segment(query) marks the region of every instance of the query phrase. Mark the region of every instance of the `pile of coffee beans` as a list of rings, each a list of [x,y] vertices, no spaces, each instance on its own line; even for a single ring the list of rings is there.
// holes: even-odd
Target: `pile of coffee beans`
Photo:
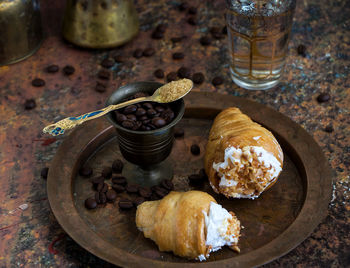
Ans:
[[[166,104],[160,104],[152,102],[144,102],[142,103],[138,103],[134,105],[130,105],[124,108],[115,111],[115,118],[118,124],[125,128],[132,130],[144,131],[148,131],[161,128],[165,126],[171,122],[174,118],[175,114],[170,105]],[[145,93],[138,93],[134,95],[129,99],[139,98],[137,97],[149,96]]]
[[[84,204],[87,209],[94,209],[98,207],[103,207],[107,202],[112,203],[119,197],[118,205],[120,209],[127,210],[137,206],[148,200],[159,200],[165,196],[175,188],[171,180],[163,180],[161,183],[150,188],[146,187],[142,187],[136,184],[128,183],[127,179],[120,174],[122,172],[124,165],[120,159],[118,159],[113,162],[112,167],[105,166],[102,170],[101,175],[91,179],[90,181],[92,184],[95,192],[94,197],[90,197],[86,199]],[[92,167],[84,166],[79,170],[79,174],[84,177],[90,177],[93,173]],[[111,179],[111,183],[106,183],[107,179]],[[117,173],[114,177],[113,173]],[[128,197],[124,197],[126,193]],[[121,196],[122,192],[124,196]]]

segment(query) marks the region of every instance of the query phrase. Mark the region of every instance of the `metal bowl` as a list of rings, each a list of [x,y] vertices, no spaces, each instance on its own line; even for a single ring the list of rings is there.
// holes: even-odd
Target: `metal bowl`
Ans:
[[[147,131],[136,131],[125,128],[118,124],[116,120],[115,113],[109,113],[107,116],[108,120],[115,126],[120,150],[124,158],[129,162],[123,169],[123,175],[133,182],[146,186],[151,186],[157,184],[163,179],[171,179],[173,175],[171,164],[164,161],[171,153],[174,137],[174,127],[181,119],[184,113],[184,101],[181,99],[169,104],[175,114],[175,118],[167,125],[158,129]],[[119,103],[138,92],[144,92],[151,95],[158,88],[164,84],[156,82],[136,82],[125,85],[119,88],[107,99],[106,106]]]

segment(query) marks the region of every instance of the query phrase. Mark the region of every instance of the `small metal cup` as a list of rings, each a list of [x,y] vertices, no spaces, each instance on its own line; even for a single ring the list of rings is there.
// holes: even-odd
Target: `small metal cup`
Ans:
[[[67,2],[63,24],[63,35],[66,40],[78,46],[90,48],[109,48],[124,44],[133,38],[138,33],[139,27],[138,15],[134,6],[132,0],[67,0]]]
[[[0,0],[0,66],[18,62],[32,55],[40,46],[43,38],[41,24],[40,9],[38,0]]]
[[[174,137],[173,132],[174,127],[181,119],[184,113],[184,101],[182,99],[169,104],[175,113],[175,117],[172,122],[162,128],[149,131],[135,131],[127,129],[119,125],[116,121],[115,114],[110,112],[107,116],[108,120],[114,125],[117,131],[117,136],[120,150],[124,158],[130,163],[126,164],[123,170],[123,174],[128,180],[144,186],[151,186],[157,184],[163,179],[171,179],[173,175],[172,167],[165,159],[170,155],[173,144]],[[121,87],[114,92],[107,100],[106,105],[119,103],[138,92],[144,92],[151,94],[163,84],[156,82],[136,82]]]

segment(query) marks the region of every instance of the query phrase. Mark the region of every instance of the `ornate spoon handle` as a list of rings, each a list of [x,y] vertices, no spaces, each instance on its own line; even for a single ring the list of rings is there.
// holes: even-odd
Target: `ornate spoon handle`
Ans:
[[[132,104],[144,101],[147,101],[153,99],[150,97],[142,97],[135,99],[131,100],[118,104],[114,105],[110,105],[100,110],[95,111],[84,114],[77,117],[68,117],[53,124],[46,126],[43,130],[44,133],[48,133],[54,136],[61,135],[59,134],[64,134],[65,131],[73,128],[85,122],[102,116],[114,110],[119,109]]]

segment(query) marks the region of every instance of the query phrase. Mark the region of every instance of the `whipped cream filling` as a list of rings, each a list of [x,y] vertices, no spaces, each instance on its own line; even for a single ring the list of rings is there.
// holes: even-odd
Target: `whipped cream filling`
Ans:
[[[269,184],[274,181],[282,170],[280,162],[276,158],[273,154],[267,151],[263,147],[255,146],[248,146],[241,148],[243,149],[232,147],[225,148],[224,162],[213,163],[213,167],[218,173],[221,178],[219,185],[221,187],[229,187],[236,186],[238,182],[232,179],[227,179],[224,174],[220,172],[220,169],[225,169],[230,166],[230,162],[234,165],[238,165],[243,168],[242,159],[243,155],[251,164],[253,160],[253,153],[257,155],[257,160],[261,166],[268,168],[267,172],[270,176],[269,182],[265,185],[264,189],[268,187]],[[258,196],[246,195],[241,194],[237,193],[234,197],[243,198],[254,198]],[[258,178],[264,174],[260,168],[256,174]]]
[[[211,248],[207,256],[201,254],[196,258],[201,261],[206,260],[206,257],[209,257],[209,253],[213,252],[218,250],[225,245],[230,246],[238,243],[238,239],[240,226],[240,223],[237,219],[234,223],[236,228],[232,228],[232,221],[234,221],[233,217],[227,210],[217,203],[211,202],[208,216],[204,211],[202,211],[205,217],[206,235],[207,233],[206,241],[206,245],[211,247]]]

